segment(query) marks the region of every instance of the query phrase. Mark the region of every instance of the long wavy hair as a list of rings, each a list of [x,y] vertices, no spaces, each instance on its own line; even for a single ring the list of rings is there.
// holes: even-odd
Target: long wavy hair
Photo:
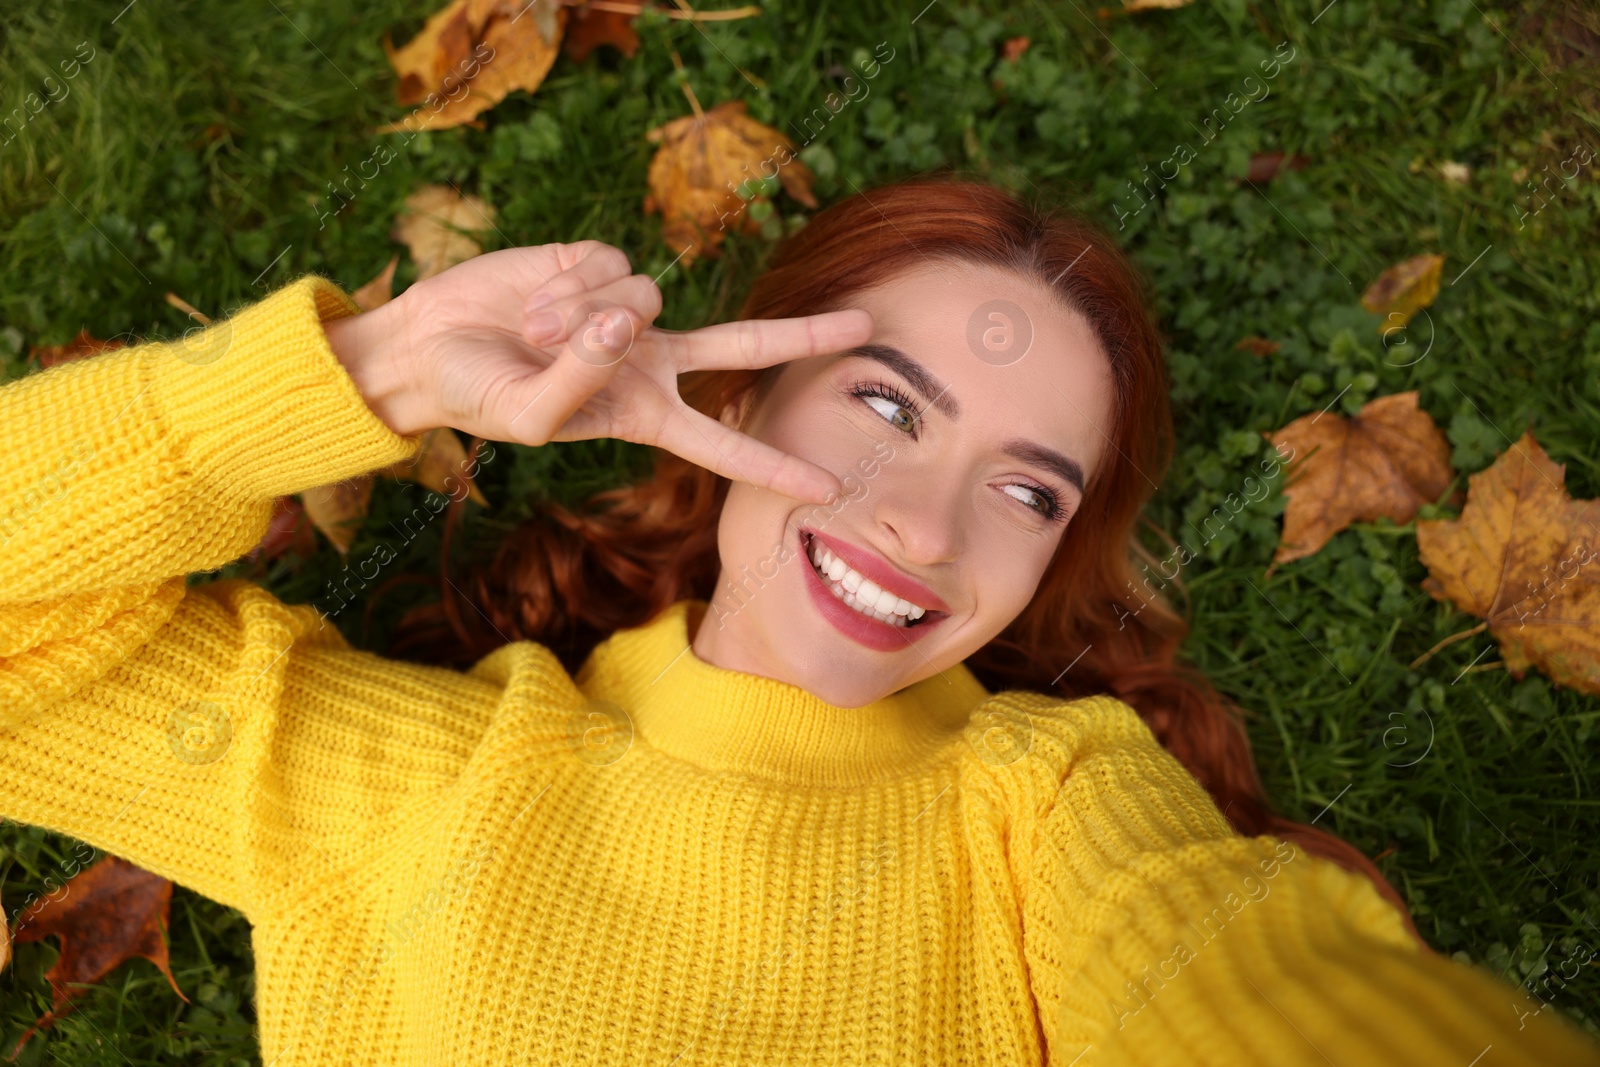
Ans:
[[[936,259],[963,261],[1003,268],[1037,280],[1088,321],[1110,362],[1116,397],[1107,450],[1030,603],[1006,629],[964,662],[990,691],[1024,689],[1071,698],[1109,692],[1135,708],[1162,744],[1199,780],[1238,833],[1276,835],[1370,878],[1422,944],[1406,904],[1369,858],[1341,838],[1275,814],[1265,798],[1240,710],[1177,656],[1189,625],[1165,597],[1134,592],[1134,566],[1156,563],[1136,534],[1143,509],[1171,461],[1173,438],[1167,376],[1149,283],[1106,232],[1074,210],[1042,207],[983,183],[947,175],[917,177],[858,194],[826,208],[780,245],[738,313],[748,319],[799,316],[849,306],[853,294]],[[711,599],[718,572],[717,527],[729,481],[668,451],[657,449],[650,479],[596,494],[575,511],[550,502],[502,542],[489,560],[454,582],[449,576],[448,522],[438,601],[406,613],[392,638],[389,654],[464,667],[509,639],[539,641],[575,672],[596,644],[618,629],[641,625],[681,598]],[[694,409],[714,417],[728,404],[759,396],[782,364],[767,369],[690,372],[680,382],[681,394]]]

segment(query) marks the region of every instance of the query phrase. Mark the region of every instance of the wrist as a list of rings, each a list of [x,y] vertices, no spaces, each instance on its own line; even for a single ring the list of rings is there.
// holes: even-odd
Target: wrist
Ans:
[[[398,436],[411,436],[435,428],[421,403],[408,346],[405,342],[406,332],[399,321],[398,301],[393,301],[376,309],[351,316],[325,320],[323,324],[328,343],[370,410]]]

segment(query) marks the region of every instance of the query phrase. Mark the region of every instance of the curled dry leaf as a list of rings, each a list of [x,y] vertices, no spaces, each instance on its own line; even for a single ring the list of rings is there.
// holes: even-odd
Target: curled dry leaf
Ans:
[[[470,476],[469,469],[472,465],[460,438],[453,429],[445,427],[430,431],[424,436],[421,449],[412,460],[397,463],[386,469],[387,474],[407,480],[456,499],[462,485],[466,485],[469,498],[486,507],[489,503]]]
[[[1266,153],[1256,153],[1250,157],[1246,181],[1264,183],[1270,181],[1285,170],[1300,171],[1309,164],[1309,157],[1298,154],[1289,156],[1280,150]]]
[[[1449,443],[1428,414],[1418,408],[1416,391],[1372,399],[1352,419],[1326,412],[1296,419],[1270,437],[1281,453],[1286,443],[1297,460],[1283,491],[1286,498],[1282,536],[1274,557],[1274,566],[1316,553],[1335,534],[1354,521],[1373,521],[1383,516],[1397,523],[1409,522],[1423,504],[1436,501],[1452,480]]]
[[[469,498],[486,507],[489,503],[470,476],[472,464],[458,435],[450,428],[440,428],[428,432],[417,455],[410,461],[395,464],[379,472],[413,482],[457,500],[464,484]],[[298,495],[304,514],[343,556],[347,554],[369,510],[375,482],[374,475],[365,475],[327,486],[305,491]],[[292,504],[281,504],[266,537],[254,551],[273,556],[291,547],[301,548],[305,542],[296,540],[296,517]]]
[[[476,196],[463,196],[448,185],[429,184],[410,194],[391,232],[391,238],[407,246],[418,269],[417,280],[423,280],[482,253],[482,244],[474,237],[492,229],[495,209]]]
[[[378,133],[448,128],[472,122],[515,90],[534,90],[542,83],[559,53],[569,11],[550,0],[456,0],[429,18],[419,35],[398,50],[385,38],[385,51],[399,78],[396,97],[401,105],[425,104],[403,120],[379,128]]]
[[[683,116],[648,132],[646,140],[659,145],[648,170],[649,193],[644,202],[645,213],[659,212],[664,220],[663,239],[681,255],[686,265],[702,254],[714,256],[729,227],[757,229],[747,209],[749,205],[736,194],[740,183],[776,175],[786,193],[811,209],[819,206],[811,190],[814,176],[797,155],[793,142],[780,132],[748,117],[744,101],[729,101],[699,115]]]
[[[299,496],[306,515],[317,529],[323,533],[342,556],[347,553],[367,513],[374,484],[372,475],[362,475],[336,484],[303,491]]]
[[[1467,500],[1459,519],[1421,521],[1416,529],[1420,556],[1430,575],[1422,584],[1429,594],[1485,621],[1498,642],[1508,671],[1520,679],[1532,665],[1557,683],[1593,695],[1600,695],[1600,500],[1573,501],[1564,487],[1564,465],[1553,463],[1529,432],[1485,470],[1470,476]]]
[[[1277,353],[1281,347],[1279,343],[1256,335],[1251,335],[1240,340],[1235,346],[1237,350],[1246,352],[1259,357],[1265,357]]]
[[[575,62],[583,62],[597,46],[609,45],[617,49],[627,58],[635,56],[641,41],[633,26],[637,13],[625,13],[609,10],[597,10],[584,3],[573,9],[564,38],[564,52]]]
[[[303,505],[297,497],[278,497],[266,532],[258,543],[246,554],[253,560],[272,560],[291,550],[303,558],[315,553],[316,542],[309,519]]]
[[[72,1011],[72,1001],[82,993],[82,986],[99,982],[127,960],[139,955],[155,964],[181,999],[188,1002],[171,973],[164,931],[168,923],[172,883],[115,856],[107,856],[70,878],[62,887],[67,891],[58,898],[41,898],[19,917],[14,937],[17,943],[36,942],[54,934],[59,940],[61,955],[46,975],[52,989],[52,1008],[24,1033],[10,1055],[13,1059],[35,1032],[47,1028]]]
[[[364,311],[369,311],[388,303],[392,298],[394,274],[400,257],[395,254],[380,274],[354,292],[352,296],[355,303]]]
[[[1186,6],[1192,0],[1124,0],[1124,13],[1132,13],[1150,10],[1176,9]]]
[[[30,346],[29,359],[36,359],[41,368],[47,368],[125,346],[126,342],[117,339],[103,340],[96,338],[86,330],[82,330],[66,345]]]
[[[1387,269],[1367,287],[1361,298],[1362,306],[1369,311],[1386,316],[1379,326],[1380,333],[1403,325],[1419,310],[1430,305],[1437,296],[1444,256],[1431,254],[1410,258]]]

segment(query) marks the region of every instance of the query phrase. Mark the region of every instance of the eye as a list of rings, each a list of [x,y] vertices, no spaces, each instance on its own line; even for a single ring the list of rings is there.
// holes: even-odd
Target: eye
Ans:
[[[892,425],[914,437],[919,418],[912,401],[899,389],[889,384],[880,382],[868,382],[856,385],[850,390],[851,394],[862,399]],[[882,402],[874,405],[874,399]]]
[[[1004,487],[1006,490],[1019,489],[1031,494],[1037,505],[1020,496],[1016,497],[1032,510],[1036,511],[1042,517],[1051,522],[1062,521],[1068,514],[1053,492],[1042,486],[1028,483],[1015,483]]]

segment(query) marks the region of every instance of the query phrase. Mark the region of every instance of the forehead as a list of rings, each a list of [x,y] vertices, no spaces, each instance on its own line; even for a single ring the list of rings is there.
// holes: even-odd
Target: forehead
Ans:
[[[1107,444],[1115,397],[1109,363],[1087,320],[1064,305],[1043,283],[1007,270],[980,264],[930,260],[875,288],[858,293],[850,303],[873,313],[873,343],[895,346],[923,365],[956,402],[962,431],[981,427],[985,434],[1026,437],[1071,455],[1089,472],[1097,469]]]

